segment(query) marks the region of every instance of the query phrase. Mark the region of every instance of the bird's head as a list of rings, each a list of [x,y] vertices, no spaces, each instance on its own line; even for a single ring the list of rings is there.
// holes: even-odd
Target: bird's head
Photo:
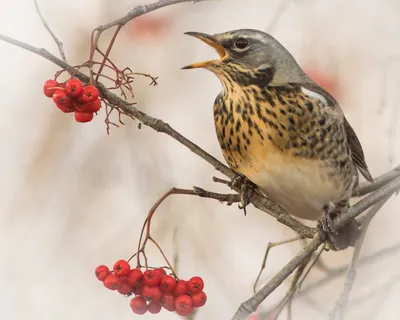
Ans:
[[[184,34],[198,38],[215,49],[219,55],[219,59],[205,61],[194,63],[184,67],[182,69],[205,68],[216,74],[222,81],[227,77],[236,82],[253,83],[276,86],[284,85],[290,83],[303,80],[305,75],[292,56],[277,40],[268,34],[259,30],[247,29],[242,29],[211,35],[195,32],[187,32]]]

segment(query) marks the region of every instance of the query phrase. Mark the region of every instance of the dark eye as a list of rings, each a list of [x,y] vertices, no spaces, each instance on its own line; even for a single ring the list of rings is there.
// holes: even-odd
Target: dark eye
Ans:
[[[238,38],[234,43],[235,47],[239,49],[244,49],[248,47],[249,43],[249,41],[247,39],[243,38]]]

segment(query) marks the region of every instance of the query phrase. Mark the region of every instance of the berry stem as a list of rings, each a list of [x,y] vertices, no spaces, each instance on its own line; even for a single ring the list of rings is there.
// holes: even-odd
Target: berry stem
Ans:
[[[119,24],[116,29],[107,48],[106,52],[101,63],[101,65],[98,71],[98,75],[96,77],[95,82],[97,82],[99,78],[99,74],[101,74],[101,73],[110,53],[116,39],[118,34],[122,27],[122,26],[123,25]],[[96,45],[95,49],[97,49],[97,42]],[[94,85],[94,83],[91,84]]]
[[[151,237],[147,238],[156,246],[162,255],[168,266],[168,267],[171,271],[174,277],[179,280],[179,279],[175,272],[173,268],[163,251],[159,244]]]

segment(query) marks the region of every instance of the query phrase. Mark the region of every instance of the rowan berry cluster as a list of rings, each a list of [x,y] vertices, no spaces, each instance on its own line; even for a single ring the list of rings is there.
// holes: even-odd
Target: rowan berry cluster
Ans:
[[[67,113],[75,112],[75,120],[78,122],[89,122],[93,119],[94,113],[98,111],[101,107],[101,102],[99,97],[99,93],[96,87],[89,85],[84,86],[80,80],[76,78],[72,78],[64,83],[59,83],[55,80],[50,79],[45,82],[43,87],[43,91],[46,96],[53,99],[56,105],[62,112]]]
[[[106,265],[97,266],[95,273],[98,280],[102,281],[105,287],[111,290],[115,290],[121,294],[127,296],[135,295],[130,302],[130,307],[135,314],[142,315],[148,312],[154,314],[160,313],[162,307],[171,312],[175,311],[179,316],[187,316],[193,313],[194,309],[205,305],[207,297],[203,291],[204,283],[201,277],[192,277],[189,281],[179,280],[172,276],[166,274],[165,268],[148,269],[143,272],[138,268],[132,269],[127,261],[123,260],[119,260],[114,264],[112,272]]]

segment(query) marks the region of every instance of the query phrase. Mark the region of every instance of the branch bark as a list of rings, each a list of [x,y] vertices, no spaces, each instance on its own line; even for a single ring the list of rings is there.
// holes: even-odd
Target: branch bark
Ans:
[[[150,116],[123,100],[113,93],[108,91],[102,83],[98,82],[97,85],[103,97],[116,106],[126,114],[135,118],[140,121],[145,125],[153,129],[158,132],[165,133],[186,147],[191,151],[202,158],[214,167],[218,171],[222,173],[231,179],[236,178],[237,174],[214,157],[189,140],[178,132],[168,124],[159,119]],[[279,221],[295,231],[305,238],[312,238],[315,230],[302,224],[290,216],[283,208],[261,194],[257,191],[251,194],[250,201],[255,207],[269,214]],[[59,66],[61,68],[68,71],[74,76],[86,83],[90,82],[90,77],[81,72],[77,71],[71,66],[49,52],[43,48],[39,48],[0,34],[0,40],[4,41],[36,54]],[[234,190],[240,193],[240,185]]]
[[[386,173],[378,177],[374,178],[374,182],[373,183],[367,182],[360,184],[360,186],[354,190],[352,196],[354,197],[358,197],[363,196],[367,194],[380,188],[391,181],[400,176],[400,166],[398,166]]]
[[[251,298],[241,304],[239,308],[232,319],[233,320],[245,320],[251,313],[256,311],[259,305],[292,273],[315,251],[323,244],[323,242],[317,233],[312,240],[285,266],[281,270],[260,290]]]
[[[58,48],[60,55],[61,59],[66,63],[67,63],[67,61],[65,53],[63,46],[63,44],[57,37],[53,32],[52,30],[45,19],[40,10],[37,0],[34,0],[34,4],[35,6],[36,12],[41,20],[43,25],[50,35],[56,44]]]
[[[368,229],[369,225],[373,218],[391,196],[391,194],[386,194],[386,196],[377,203],[372,206],[372,207],[364,217],[361,232],[355,246],[353,256],[349,267],[346,276],[344,287],[342,292],[329,316],[329,320],[336,320],[334,319],[344,320],[347,306],[351,290],[352,290],[356,277],[357,269],[359,261],[359,258],[366,233]]]

